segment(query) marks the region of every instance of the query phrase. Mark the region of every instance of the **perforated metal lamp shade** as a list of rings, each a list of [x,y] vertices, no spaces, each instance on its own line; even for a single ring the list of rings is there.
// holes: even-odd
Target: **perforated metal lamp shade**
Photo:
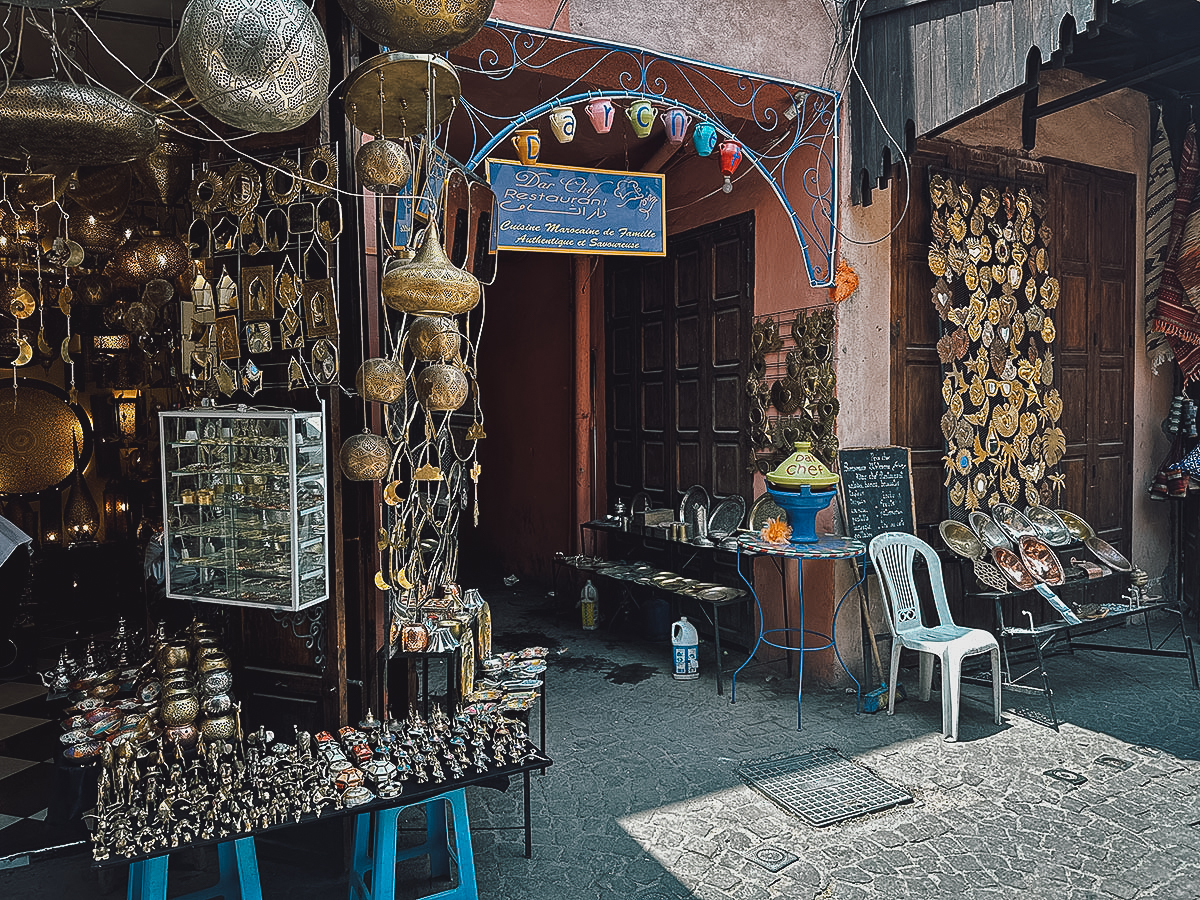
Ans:
[[[63,528],[66,542],[71,544],[94,541],[98,538],[100,527],[99,509],[81,473],[77,468],[73,475],[63,515]]]

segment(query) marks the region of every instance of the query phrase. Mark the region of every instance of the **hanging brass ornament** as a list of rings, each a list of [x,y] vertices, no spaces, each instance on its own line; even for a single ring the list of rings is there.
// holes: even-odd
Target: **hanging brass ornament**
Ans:
[[[425,362],[452,360],[459,359],[461,335],[454,319],[441,316],[419,316],[414,318],[408,328],[406,336],[409,348],[417,360]]]
[[[166,235],[157,231],[153,231],[145,236],[128,242],[120,248],[111,261],[112,275],[119,280],[141,285],[156,279],[173,279],[187,270],[190,264],[190,255],[186,244],[177,237]]]
[[[347,479],[357,481],[368,481],[380,479],[386,475],[390,466],[392,450],[386,439],[367,430],[362,433],[352,436],[344,442],[339,455],[339,459],[342,471]]]
[[[159,143],[147,157],[134,163],[132,167],[135,177],[165,206],[173,206],[188,188],[194,154],[192,145],[180,139],[175,131],[164,126],[158,126]]]
[[[426,367],[416,375],[415,386],[418,400],[429,412],[446,412],[458,410],[467,400],[469,389],[467,378],[460,368],[450,364],[436,363]]]
[[[413,53],[442,53],[468,40],[482,28],[492,11],[495,0],[338,0],[346,15],[365,36],[381,45]]]
[[[384,302],[393,309],[413,314],[451,316],[467,312],[478,304],[481,292],[480,283],[474,276],[454,266],[446,256],[436,223],[431,222],[426,229],[424,243],[410,264],[393,267],[383,276],[381,290]]]
[[[308,6],[298,0],[193,0],[184,8],[179,31],[179,56],[188,86],[205,110],[227,125],[255,132],[281,132],[303,125],[318,111],[329,90],[330,54],[320,23]]]
[[[406,378],[403,366],[385,358],[369,358],[362,363],[356,375],[356,384],[359,395],[368,401],[390,404],[402,397],[406,387]]]
[[[0,96],[0,157],[22,160],[29,159],[41,164],[48,163],[103,165],[122,163],[146,157],[158,144],[158,134],[154,117],[135,103],[103,88],[46,78],[9,82]]]
[[[354,162],[356,175],[361,188],[377,194],[395,194],[407,184],[412,174],[412,164],[408,153],[404,146],[393,141],[382,138],[378,138],[358,148]]]

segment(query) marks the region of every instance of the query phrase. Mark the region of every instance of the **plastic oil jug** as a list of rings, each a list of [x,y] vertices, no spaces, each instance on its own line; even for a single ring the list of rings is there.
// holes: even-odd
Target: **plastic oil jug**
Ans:
[[[597,630],[596,612],[597,608],[597,590],[589,579],[582,589],[580,595],[581,625],[584,630]]]
[[[699,675],[698,652],[698,634],[694,626],[689,623],[686,617],[682,617],[671,626],[671,634],[674,662],[673,677],[678,680],[686,680],[697,679]]]

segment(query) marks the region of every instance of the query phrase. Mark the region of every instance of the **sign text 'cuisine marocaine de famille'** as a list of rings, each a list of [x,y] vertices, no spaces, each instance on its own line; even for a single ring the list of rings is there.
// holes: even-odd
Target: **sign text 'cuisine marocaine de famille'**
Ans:
[[[496,197],[497,249],[604,254],[665,256],[665,175],[536,165],[525,165],[491,158],[487,162],[488,180]]]

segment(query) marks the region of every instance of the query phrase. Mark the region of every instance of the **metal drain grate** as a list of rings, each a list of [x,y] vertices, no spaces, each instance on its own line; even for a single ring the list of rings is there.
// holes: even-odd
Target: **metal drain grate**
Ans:
[[[913,800],[910,794],[881,780],[861,766],[847,759],[833,748],[824,748],[799,755],[744,762],[739,769],[739,774],[747,784],[784,809],[819,827],[892,807]]]
[[[764,845],[756,850],[748,857],[751,861],[772,873],[777,873],[800,859],[797,855],[781,848],[769,845]]]

